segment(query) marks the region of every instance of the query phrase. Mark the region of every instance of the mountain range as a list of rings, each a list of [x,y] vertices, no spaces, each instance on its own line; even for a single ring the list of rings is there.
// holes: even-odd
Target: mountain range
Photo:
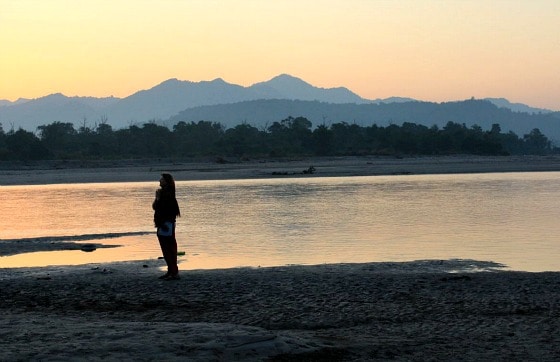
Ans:
[[[153,121],[170,127],[179,121],[196,122],[200,120],[216,121],[230,128],[243,122],[260,127],[288,118],[302,116],[307,118],[314,124],[345,122],[363,125],[377,124],[381,126],[406,122],[443,126],[449,121],[464,123],[469,126],[476,124],[485,129],[498,122],[504,131],[512,131],[522,135],[537,127],[551,139],[560,140],[560,113],[508,101],[502,98],[493,98],[437,103],[420,101],[409,98],[393,97],[385,99],[365,99],[346,88],[319,88],[293,76],[282,74],[267,81],[254,84],[248,87],[228,83],[221,79],[197,82],[169,79],[147,90],[142,90],[124,98],[68,97],[59,93],[35,99],[20,99],[14,102],[0,99],[0,123],[5,130],[22,128],[33,132],[41,125],[46,125],[56,121],[73,123],[77,127],[84,125],[91,127],[101,122],[106,122],[116,129]]]

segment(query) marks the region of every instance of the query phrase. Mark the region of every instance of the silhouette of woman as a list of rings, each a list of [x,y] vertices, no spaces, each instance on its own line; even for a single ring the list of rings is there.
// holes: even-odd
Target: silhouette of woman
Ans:
[[[172,176],[167,173],[162,173],[160,181],[160,187],[156,192],[155,199],[152,205],[154,212],[154,222],[157,229],[157,235],[163,255],[167,265],[167,273],[161,276],[160,279],[171,280],[179,279],[177,261],[177,244],[175,234],[176,218],[180,216],[180,211],[178,203],[176,199],[175,182]]]

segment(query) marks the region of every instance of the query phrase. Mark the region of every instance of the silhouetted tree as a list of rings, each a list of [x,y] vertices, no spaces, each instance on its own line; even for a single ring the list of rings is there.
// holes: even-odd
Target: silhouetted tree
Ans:
[[[173,128],[173,134],[176,145],[176,149],[179,155],[184,156],[210,155],[216,152],[222,139],[224,134],[224,130],[222,125],[215,122],[203,121],[187,123],[183,121],[179,121]]]
[[[314,147],[314,151],[315,155],[321,156],[325,156],[334,154],[334,142],[333,131],[324,125],[320,125],[313,131],[312,135]]]
[[[42,142],[43,146],[50,150],[50,152],[58,158],[76,158],[78,155],[78,151],[80,147],[77,137],[76,138],[77,133],[72,123],[54,122],[48,125],[43,125],[38,127],[39,137]]]
[[[236,156],[244,156],[257,155],[264,151],[263,148],[262,136],[257,128],[244,123],[225,131],[224,140],[224,144],[226,145],[225,152]]]
[[[9,153],[9,157],[10,159],[26,161],[31,160],[49,159],[51,155],[48,149],[42,144],[41,140],[32,133],[19,128],[18,131],[9,133],[6,138],[6,147]]]
[[[6,147],[6,135],[3,128],[1,122],[0,125],[0,160],[6,160],[8,157],[8,151]]]
[[[365,137],[365,129],[355,124],[349,124],[345,122],[340,123],[336,123],[331,126],[333,142],[333,146],[338,154],[353,155],[366,153],[366,151],[369,147],[367,144]]]
[[[267,130],[269,134],[268,143],[271,149],[271,155],[275,155],[280,156],[298,154],[304,154],[313,150],[312,133],[311,129],[312,123],[304,117],[289,117],[279,122],[274,122]]]
[[[344,122],[318,126],[313,132],[311,122],[303,117],[289,117],[262,130],[244,123],[229,129],[218,123],[203,121],[189,123],[182,121],[173,126],[172,130],[155,122],[137,125],[115,131],[105,121],[93,128],[88,127],[85,120],[77,132],[71,123],[56,122],[38,127],[40,138],[29,132],[21,130],[5,133],[0,124],[0,160],[65,159],[169,158],[217,155],[243,157],[323,155],[378,155],[423,154],[427,155],[466,154],[494,155],[515,154],[547,154],[560,151],[552,146],[547,137],[536,128],[522,138],[511,132],[503,134],[499,125],[495,122],[487,132],[477,125],[468,128],[463,124],[449,122],[440,130],[437,125],[431,127],[405,122],[400,126],[394,124],[384,127],[373,125],[366,127]]]
[[[551,144],[547,137],[543,135],[539,129],[535,128],[528,134],[524,135],[523,139],[525,143],[525,148],[528,153],[533,154],[537,154],[541,155],[549,153],[551,149]]]

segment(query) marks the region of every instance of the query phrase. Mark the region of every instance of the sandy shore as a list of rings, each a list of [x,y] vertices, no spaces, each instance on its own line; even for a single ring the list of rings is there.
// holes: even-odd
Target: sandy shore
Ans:
[[[378,175],[470,173],[497,172],[560,171],[560,156],[512,156],[492,157],[470,156],[414,157],[397,158],[393,157],[371,157],[360,157],[304,158],[288,160],[255,160],[218,162],[214,159],[193,161],[173,161],[165,160],[97,162],[43,162],[23,164],[0,164],[0,185],[22,185],[66,183],[157,181],[161,172],[171,172],[177,181],[190,180],[252,179],[261,178],[305,177],[371,176]],[[316,171],[312,174],[305,173],[312,165]]]
[[[25,360],[58,361],[72,360],[283,361],[360,361],[383,360],[413,361],[560,361],[560,273],[527,273],[495,270],[475,272],[464,267],[500,267],[486,263],[467,261],[439,261],[279,267],[273,268],[185,271],[180,281],[160,281],[162,260],[140,262],[44,268],[0,269],[0,361]],[[462,157],[433,158],[329,158],[282,161],[248,161],[236,163],[186,162],[91,164],[41,164],[13,167],[1,165],[0,185],[88,182],[156,181],[162,171],[172,172],[178,180],[193,180],[286,177],[303,177],[482,172],[560,171],[560,157]],[[52,245],[31,241],[25,245],[33,250],[48,250]],[[53,247],[78,248],[82,245],[65,243]],[[11,254],[18,252],[5,243],[0,247]],[[302,172],[311,166],[317,171],[311,175]]]
[[[87,360],[292,361],[361,361],[384,360],[411,361],[556,361],[560,359],[560,273],[529,273],[502,271],[467,272],[460,269],[469,266],[492,266],[470,261],[426,261],[422,262],[354,264],[198,271],[183,272],[180,281],[159,281],[161,261],[140,262],[66,268],[0,269],[1,296],[0,301],[0,360]]]

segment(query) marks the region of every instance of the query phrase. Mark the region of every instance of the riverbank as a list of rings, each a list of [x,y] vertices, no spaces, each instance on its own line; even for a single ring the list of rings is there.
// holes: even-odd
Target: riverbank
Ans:
[[[0,185],[19,185],[108,182],[137,182],[158,180],[160,172],[171,172],[177,181],[200,180],[246,179],[290,177],[324,177],[423,174],[472,173],[499,172],[531,172],[560,171],[560,156],[463,156],[415,157],[377,157],[373,156],[355,157],[318,157],[293,159],[231,160],[223,159],[185,160],[141,160],[101,161],[97,162],[67,161],[24,163],[0,163]]]
[[[500,267],[489,263],[456,260],[401,263],[380,263],[184,271],[179,281],[159,281],[161,261],[136,262],[63,268],[0,269],[0,284],[2,288],[0,327],[1,344],[0,360],[168,360],[219,361],[247,360],[256,361],[370,361],[375,360],[462,361],[551,361],[560,359],[560,273],[530,273],[499,271],[470,272],[469,268]]]

